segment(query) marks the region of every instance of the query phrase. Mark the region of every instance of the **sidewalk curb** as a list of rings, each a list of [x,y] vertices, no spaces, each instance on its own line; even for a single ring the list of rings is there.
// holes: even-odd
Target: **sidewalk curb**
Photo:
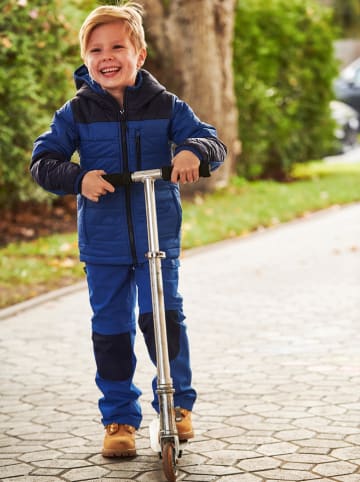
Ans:
[[[86,281],[81,281],[81,282],[71,285],[55,290],[49,292],[35,297],[31,299],[21,302],[9,307],[0,310],[0,321],[13,317],[24,311],[31,309],[48,301],[54,300],[73,293],[79,291],[87,289]]]

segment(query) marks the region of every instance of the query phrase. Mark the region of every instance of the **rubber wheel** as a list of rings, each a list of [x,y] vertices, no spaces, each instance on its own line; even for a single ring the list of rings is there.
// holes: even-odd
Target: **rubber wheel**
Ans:
[[[176,457],[174,444],[170,442],[166,442],[162,448],[162,456],[163,470],[167,480],[170,482],[176,482],[177,476]]]

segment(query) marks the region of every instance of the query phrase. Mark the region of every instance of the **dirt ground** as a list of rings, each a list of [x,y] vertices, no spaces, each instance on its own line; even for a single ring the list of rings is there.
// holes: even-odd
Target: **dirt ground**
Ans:
[[[42,204],[26,203],[20,204],[11,210],[0,209],[0,247],[12,242],[28,241],[43,236],[60,233],[72,232],[76,230],[76,198],[73,196],[66,196],[58,200],[52,205]]]

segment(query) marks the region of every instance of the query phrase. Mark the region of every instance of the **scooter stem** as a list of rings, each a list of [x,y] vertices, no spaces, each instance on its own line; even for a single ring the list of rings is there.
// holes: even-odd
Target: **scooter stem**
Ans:
[[[173,395],[174,391],[170,371],[170,365],[169,361],[165,312],[161,260],[166,257],[165,253],[160,251],[159,245],[155,193],[155,179],[146,176],[141,180],[144,184],[145,200],[147,216],[147,225],[149,250],[146,256],[149,262],[152,299],[156,352],[157,368],[157,392],[159,397],[160,413],[160,436],[170,437],[176,435],[176,425],[174,420]]]

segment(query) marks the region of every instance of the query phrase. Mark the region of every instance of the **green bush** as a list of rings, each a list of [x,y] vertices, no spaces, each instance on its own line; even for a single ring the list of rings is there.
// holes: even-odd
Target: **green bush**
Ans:
[[[239,163],[239,173],[250,178],[263,177],[284,178],[289,172],[292,164],[323,156],[332,149],[334,125],[330,112],[329,103],[333,96],[332,89],[332,82],[337,73],[337,65],[333,53],[333,41],[335,37],[330,10],[311,0],[238,0],[235,21],[234,60],[235,85],[239,115],[239,135],[243,145],[243,151]]]
[[[9,206],[20,200],[26,200],[46,196],[32,182],[28,169],[34,139],[47,128],[54,112],[60,106],[73,90],[71,61],[78,57],[77,38],[72,26],[67,23],[56,0],[31,1],[24,0],[0,0],[0,123],[0,206]]]

